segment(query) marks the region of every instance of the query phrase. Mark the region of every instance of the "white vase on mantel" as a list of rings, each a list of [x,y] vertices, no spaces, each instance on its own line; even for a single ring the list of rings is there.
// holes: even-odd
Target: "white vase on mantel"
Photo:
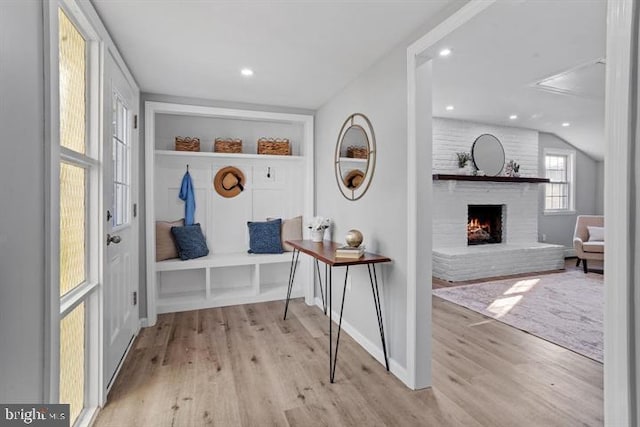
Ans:
[[[463,167],[459,168],[457,174],[460,175],[470,175],[470,171],[469,164],[468,164]]]

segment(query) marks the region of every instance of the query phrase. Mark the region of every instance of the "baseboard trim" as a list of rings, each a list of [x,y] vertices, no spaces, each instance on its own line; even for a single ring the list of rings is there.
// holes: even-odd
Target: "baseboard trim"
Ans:
[[[577,255],[576,250],[573,248],[566,248],[564,252],[564,254],[565,258],[569,258],[576,257]]]
[[[362,347],[384,367],[384,354],[382,348],[375,344],[363,335],[353,326],[343,318],[342,323],[342,330],[352,338]],[[405,367],[391,357],[389,357],[389,364],[390,372],[404,383],[407,387],[412,388],[409,384],[407,372]],[[316,297],[315,300],[315,305],[322,310],[323,308],[322,300]],[[339,313],[332,309],[332,319],[339,319]]]

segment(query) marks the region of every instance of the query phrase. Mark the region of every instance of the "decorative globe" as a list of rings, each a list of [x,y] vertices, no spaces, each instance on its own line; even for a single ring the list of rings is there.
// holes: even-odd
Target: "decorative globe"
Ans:
[[[354,229],[348,231],[345,238],[347,245],[351,247],[359,247],[363,241],[363,237],[362,233],[358,230]]]

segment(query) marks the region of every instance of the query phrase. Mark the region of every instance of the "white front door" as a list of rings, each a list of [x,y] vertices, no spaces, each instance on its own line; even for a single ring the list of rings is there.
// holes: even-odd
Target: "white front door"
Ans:
[[[139,316],[137,303],[138,297],[138,239],[137,196],[137,178],[132,166],[137,164],[138,154],[138,131],[134,127],[138,109],[137,97],[111,55],[107,51],[105,59],[104,102],[105,127],[104,132],[104,218],[105,223],[104,252],[105,256],[104,265],[104,384],[108,390],[112,384],[115,374],[138,328]]]

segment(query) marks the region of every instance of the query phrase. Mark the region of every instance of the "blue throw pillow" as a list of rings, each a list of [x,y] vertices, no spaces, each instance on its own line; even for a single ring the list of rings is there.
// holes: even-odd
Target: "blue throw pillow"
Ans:
[[[208,255],[209,251],[205,238],[201,230],[200,224],[196,222],[196,224],[179,227],[171,227],[171,232],[175,239],[179,255],[182,260],[194,259]]]
[[[282,219],[277,219],[275,220],[260,222],[247,222],[250,239],[250,246],[249,253],[266,254],[283,253],[283,250],[280,236]]]

